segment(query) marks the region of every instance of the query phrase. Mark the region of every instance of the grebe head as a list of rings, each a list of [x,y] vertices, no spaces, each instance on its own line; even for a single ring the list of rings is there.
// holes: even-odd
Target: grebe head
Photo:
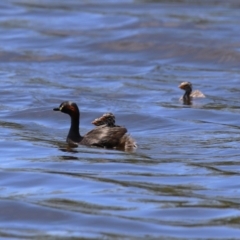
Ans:
[[[64,113],[69,114],[71,116],[73,116],[77,114],[79,115],[79,110],[77,104],[73,102],[67,101],[63,102],[62,102],[58,108],[54,108],[53,110],[56,111],[60,111]]]
[[[184,90],[188,92],[191,92],[192,90],[192,84],[189,82],[182,82],[179,86],[179,88]]]
[[[99,118],[96,118],[93,122],[92,120],[92,124],[97,125],[95,126],[106,125],[111,126],[115,126],[115,116],[111,113],[106,113],[104,114],[103,115],[103,116]]]

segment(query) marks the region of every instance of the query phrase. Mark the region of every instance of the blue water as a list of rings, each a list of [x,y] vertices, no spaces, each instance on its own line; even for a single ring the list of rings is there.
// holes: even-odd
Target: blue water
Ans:
[[[238,239],[240,235],[240,213],[239,209],[240,189],[239,145],[240,137],[239,110],[240,48],[239,16],[240,4],[236,1],[132,1],[76,1],[33,1],[8,0],[0,2],[0,87],[1,91],[0,116],[1,139],[0,184],[0,239],[144,239]],[[114,112],[118,125],[124,125],[138,144],[138,150],[133,153],[80,146],[70,150],[65,141],[70,123],[69,116],[51,110],[65,100],[77,102],[81,112],[81,134],[85,133],[94,127],[90,122],[106,112]],[[203,99],[194,99],[191,105],[184,105],[179,99],[184,92],[177,86],[184,81],[189,81],[207,96]]]

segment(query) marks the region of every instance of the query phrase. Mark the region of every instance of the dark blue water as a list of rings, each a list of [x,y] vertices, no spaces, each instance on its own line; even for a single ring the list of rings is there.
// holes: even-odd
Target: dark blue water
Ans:
[[[0,2],[0,85],[1,99],[0,108],[1,150],[0,173],[0,239],[7,239],[142,239],[238,239],[240,235],[240,173],[239,156],[240,126],[239,119],[240,69],[239,16],[240,5],[238,1],[122,1],[62,1],[30,1],[10,0]],[[65,100],[77,102],[81,112],[81,130],[83,134],[93,128],[91,121],[107,112],[114,112],[118,125],[124,125],[138,144],[136,153],[85,147],[70,149],[65,142],[70,123],[69,116],[51,110]],[[184,105],[179,99],[184,92],[177,86],[184,81],[189,81],[207,96],[203,99],[194,99],[191,105]]]

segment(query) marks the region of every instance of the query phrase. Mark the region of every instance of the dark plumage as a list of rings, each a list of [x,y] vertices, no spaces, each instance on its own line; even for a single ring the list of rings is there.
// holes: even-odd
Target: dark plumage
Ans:
[[[79,123],[80,113],[77,104],[72,102],[67,101],[60,104],[59,108],[54,108],[53,111],[60,111],[67,114],[71,117],[71,124],[69,132],[67,138],[67,142],[71,145],[77,146],[79,144],[90,146],[96,146],[104,148],[119,149],[129,151],[133,150],[137,148],[135,141],[127,134],[127,128],[118,126],[114,127],[109,127],[105,124],[106,125],[101,125],[90,131],[83,136],[80,135],[79,128]]]

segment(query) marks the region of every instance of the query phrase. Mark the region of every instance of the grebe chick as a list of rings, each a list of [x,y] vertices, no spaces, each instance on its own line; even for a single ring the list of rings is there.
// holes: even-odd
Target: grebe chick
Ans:
[[[69,115],[71,119],[71,124],[68,135],[66,140],[70,145],[75,147],[79,144],[90,146],[95,146],[104,148],[124,150],[127,151],[134,151],[137,147],[136,143],[127,133],[127,129],[124,127],[109,127],[105,125],[97,127],[89,132],[83,136],[80,135],[79,128],[79,124],[80,112],[77,104],[69,101],[64,101],[66,102],[61,103],[59,107],[52,110],[56,111],[60,111]]]
[[[181,98],[185,104],[191,104],[192,97],[193,98],[205,98],[205,96],[201,91],[197,90],[192,91],[192,84],[189,82],[182,82],[179,86],[179,88],[185,90],[185,92],[182,98]]]
[[[106,113],[101,116],[102,117],[96,118],[93,122],[92,120],[92,124],[97,125],[95,126],[100,126],[104,125],[110,127],[120,127],[117,125],[115,125],[115,116],[110,112],[108,113]]]

